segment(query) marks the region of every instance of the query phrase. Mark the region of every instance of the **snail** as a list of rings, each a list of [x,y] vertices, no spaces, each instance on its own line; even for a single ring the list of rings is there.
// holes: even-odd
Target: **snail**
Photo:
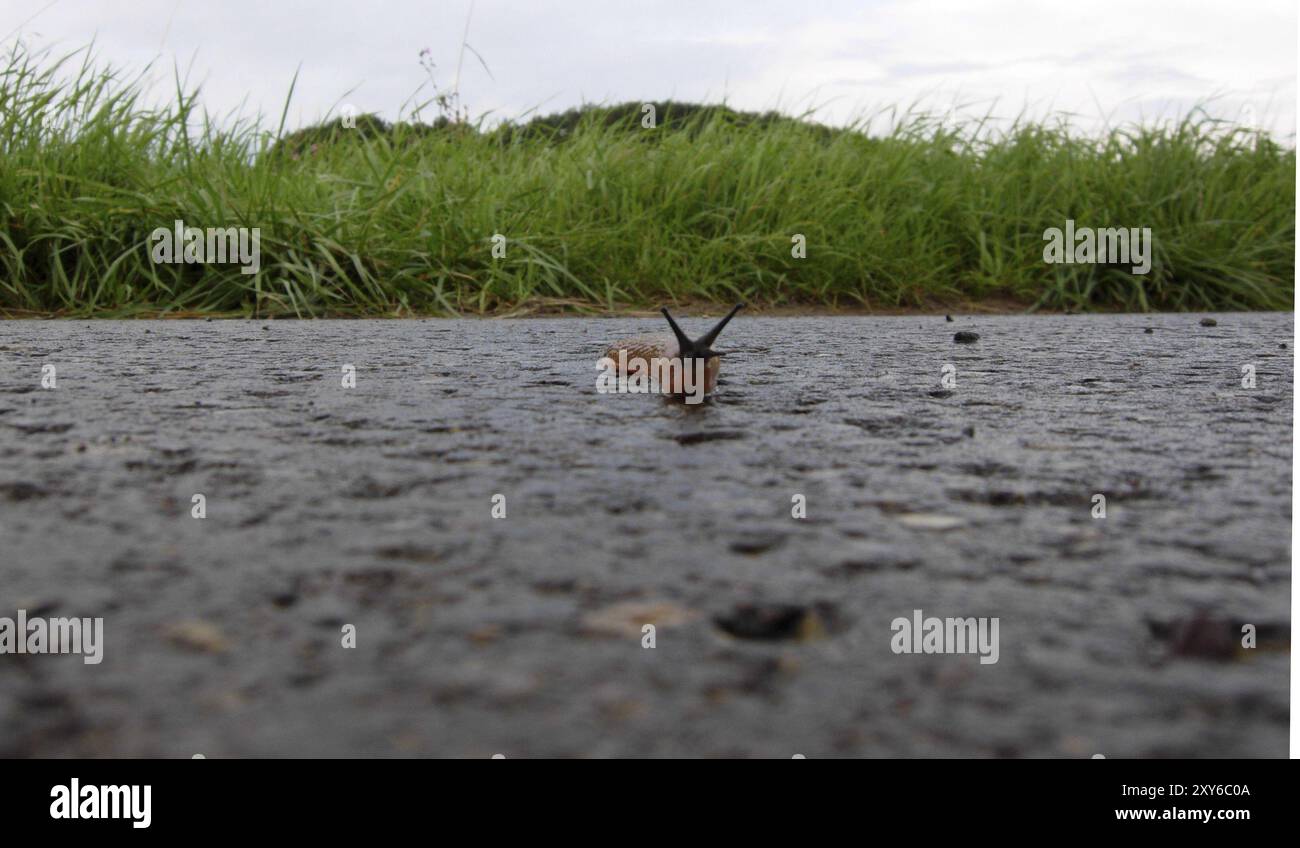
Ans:
[[[661,392],[672,395],[686,395],[688,402],[697,403],[716,388],[722,353],[710,347],[728,323],[745,304],[739,303],[708,332],[694,341],[688,338],[665,307],[660,310],[669,323],[672,333],[645,335],[618,340],[607,348],[601,363],[612,371],[611,376],[621,378],[640,376],[652,378],[658,385]]]

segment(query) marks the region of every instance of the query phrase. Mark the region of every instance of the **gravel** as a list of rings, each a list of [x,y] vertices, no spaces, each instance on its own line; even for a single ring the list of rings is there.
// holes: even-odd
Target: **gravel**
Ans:
[[[661,327],[661,320],[6,322],[0,326],[0,615],[103,617],[103,663],[66,655],[0,654],[0,756],[778,756],[1286,756],[1288,719],[1292,402],[1292,315],[1230,313],[1208,328],[1191,315],[957,317],[981,344],[953,346],[952,324],[939,317],[738,318],[726,331],[721,389],[697,407],[653,396],[597,394],[595,362],[608,340]],[[894,654],[892,621],[924,616],[998,618],[999,662],[983,665],[974,654]],[[56,387],[41,388],[42,365],[55,365]],[[205,496],[206,518],[192,518],[193,495]],[[1243,626],[1254,625],[1256,648],[1241,647]],[[344,365],[355,365],[355,388],[343,387]]]

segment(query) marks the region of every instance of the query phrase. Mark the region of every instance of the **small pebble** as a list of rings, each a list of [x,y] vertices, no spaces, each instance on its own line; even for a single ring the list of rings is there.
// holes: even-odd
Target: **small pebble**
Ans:
[[[650,623],[660,628],[684,625],[693,621],[701,615],[697,611],[683,607],[671,601],[654,599],[619,602],[583,615],[581,627],[585,633],[628,638],[639,638],[642,634],[644,625]]]
[[[1215,660],[1231,660],[1237,652],[1236,629],[1230,621],[1210,616],[1207,612],[1199,612],[1192,617],[1179,619],[1173,623],[1173,631],[1168,653],[1176,657]]]
[[[913,529],[930,530],[950,530],[962,526],[966,523],[964,519],[954,516],[926,513],[906,513],[897,516],[897,520],[903,525]]]
[[[169,640],[180,647],[202,653],[224,653],[228,647],[228,641],[218,626],[203,620],[192,619],[173,623],[165,629],[165,634]]]
[[[729,547],[731,551],[742,554],[751,555],[756,555],[780,546],[785,540],[785,534],[777,532],[770,532],[756,531],[731,542]]]
[[[731,636],[740,639],[765,640],[788,640],[807,641],[825,635],[826,629],[825,619],[830,608],[819,605],[808,606],[768,602],[764,603],[742,603],[726,613],[714,617],[714,624],[721,630]]]
[[[1200,320],[1200,326],[1210,327],[1217,326],[1217,320],[1215,319],[1206,317]]]
[[[979,340],[980,337],[978,333],[967,331],[959,331],[954,336],[954,341],[957,343],[972,343]]]

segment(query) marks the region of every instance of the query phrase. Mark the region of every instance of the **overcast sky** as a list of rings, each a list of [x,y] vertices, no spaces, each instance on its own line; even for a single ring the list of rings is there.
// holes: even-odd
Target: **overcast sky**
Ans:
[[[545,114],[585,102],[663,99],[726,101],[738,108],[798,112],[816,105],[820,120],[835,123],[885,107],[919,102],[925,109],[946,110],[959,103],[981,114],[996,100],[998,113],[1070,111],[1092,128],[1104,114],[1114,121],[1173,116],[1208,98],[1216,115],[1254,121],[1295,143],[1297,18],[1296,0],[1092,0],[1080,4],[1057,0],[784,0],[474,0],[467,42],[486,61],[490,75],[471,52],[465,54],[459,91],[472,116],[516,117],[535,107]],[[291,127],[314,122],[341,103],[392,118],[427,77],[418,60],[421,49],[430,49],[438,85],[452,88],[470,0],[401,0],[362,2],[275,0],[0,0],[0,39],[66,51],[94,41],[100,58],[134,71],[155,60],[162,93],[175,63],[191,68],[191,81],[202,84],[203,105],[215,113],[262,111],[277,118],[295,68],[302,67],[288,121]]]

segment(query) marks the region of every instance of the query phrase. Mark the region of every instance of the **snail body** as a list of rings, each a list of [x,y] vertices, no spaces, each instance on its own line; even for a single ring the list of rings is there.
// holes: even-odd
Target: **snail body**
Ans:
[[[739,303],[707,333],[694,341],[685,336],[665,307],[661,309],[671,328],[673,334],[653,334],[630,337],[616,341],[607,348],[604,355],[613,362],[619,377],[630,376],[645,368],[648,373],[657,367],[656,363],[673,363],[672,367],[656,373],[662,374],[663,390],[672,395],[711,394],[716,388],[722,353],[712,350],[711,346],[725,326],[744,305]],[[702,394],[698,387],[702,384]]]

